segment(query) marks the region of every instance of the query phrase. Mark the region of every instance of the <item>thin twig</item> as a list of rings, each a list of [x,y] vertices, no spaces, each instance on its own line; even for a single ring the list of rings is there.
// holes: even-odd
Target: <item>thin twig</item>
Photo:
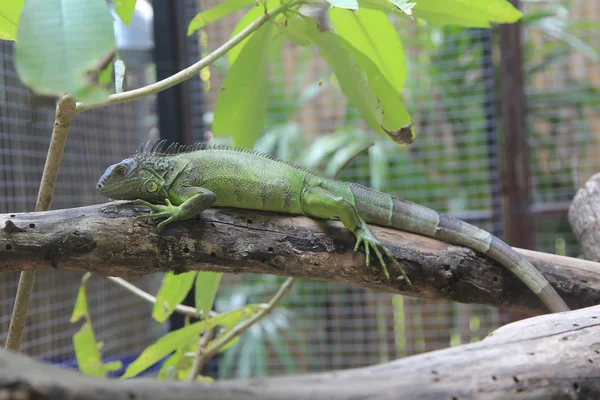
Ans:
[[[115,277],[107,277],[107,278],[136,296],[141,299],[153,304],[156,303],[156,297],[144,291],[136,286],[121,278]],[[195,308],[179,304],[175,307],[175,311],[181,314],[189,316],[195,318],[202,319],[202,313],[197,312]],[[209,316],[213,317],[219,314],[211,310]]]
[[[215,328],[210,329],[199,339],[195,356],[188,379],[189,382],[193,382],[200,373],[202,369],[206,363],[210,358],[206,353],[206,347],[210,341],[214,336],[215,332]]]
[[[266,23],[273,17],[294,6],[299,2],[295,1],[281,5],[262,15],[247,26],[237,34],[214,51],[194,64],[165,79],[144,87],[110,95],[105,102],[96,104],[89,104],[77,103],[76,113],[78,113],[95,108],[126,102],[162,91],[178,84],[192,77],[224,55],[235,46]]]
[[[50,208],[60,165],[62,158],[71,122],[75,114],[75,103],[71,96],[66,95],[57,102],[56,113],[51,140],[40,184],[35,211],[46,211]],[[20,347],[28,308],[35,281],[36,272],[31,270],[21,272],[5,347],[16,352]]]
[[[248,320],[236,326],[230,331],[225,334],[218,339],[216,339],[214,344],[203,352],[203,357],[208,359],[216,355],[223,346],[240,335],[253,325],[266,316],[271,313],[277,303],[290,291],[295,279],[296,278],[288,277],[278,291],[264,308]]]

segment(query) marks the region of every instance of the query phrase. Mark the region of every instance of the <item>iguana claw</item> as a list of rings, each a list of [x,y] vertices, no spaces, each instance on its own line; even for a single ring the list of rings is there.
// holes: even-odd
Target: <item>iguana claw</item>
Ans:
[[[382,255],[382,252],[388,257],[401,273],[410,287],[412,284],[406,273],[398,261],[394,257],[386,246],[384,246],[365,223],[364,226],[360,226],[355,233],[356,237],[356,244],[353,251],[357,252],[362,242],[364,246],[366,258],[366,265],[368,268],[370,261],[370,248],[373,249],[379,261],[388,280],[390,280],[390,276],[386,264]]]
[[[134,204],[139,205],[145,206],[151,209],[151,213],[137,216],[134,218],[134,222],[143,219],[147,219],[166,218],[166,220],[159,223],[157,227],[157,232],[160,233],[168,223],[174,222],[178,219],[180,208],[176,206],[173,206],[169,199],[165,199],[166,205],[156,205],[140,199],[137,199]]]

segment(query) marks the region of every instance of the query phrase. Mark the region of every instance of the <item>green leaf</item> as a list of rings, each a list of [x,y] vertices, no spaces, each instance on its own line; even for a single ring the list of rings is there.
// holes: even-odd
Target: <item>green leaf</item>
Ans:
[[[92,274],[86,273],[82,278],[81,284],[70,321],[72,324],[81,320],[84,321],[80,329],[72,337],[74,349],[79,369],[82,373],[93,376],[104,377],[110,372],[122,368],[121,362],[114,362],[103,364],[99,351],[100,346],[96,341],[91,322],[87,300],[87,288],[86,283]]]
[[[264,0],[263,3],[266,6],[258,5],[250,9],[242,18],[235,27],[230,36],[233,37],[264,13],[265,7],[270,10],[280,5],[280,0]],[[228,51],[228,55],[229,65],[232,66],[241,52],[252,36],[253,36],[258,32],[254,32]]]
[[[346,9],[357,10],[359,6],[357,0],[327,0],[329,4],[333,7],[337,7],[339,8]]]
[[[514,23],[524,15],[507,0],[471,0],[467,2],[460,0],[418,0],[415,5],[410,3],[406,0],[391,1],[387,0],[359,0],[359,7],[375,9],[403,16],[412,14],[417,18],[422,18],[433,26],[456,25],[468,27],[490,27],[490,23]]]
[[[406,65],[403,47],[396,30],[384,12],[378,10],[362,9],[355,13],[333,8],[329,11],[332,22],[337,34],[353,45],[358,50],[371,59],[383,73],[398,93],[402,90],[406,77]]]
[[[24,0],[6,0],[0,3],[0,40],[9,40],[14,41],[16,38],[19,21],[22,7],[23,7]]]
[[[187,35],[190,36],[196,31],[211,23],[220,19],[244,7],[250,6],[256,2],[255,0],[229,0],[223,2],[212,8],[197,14],[192,20],[188,26]]]
[[[307,46],[311,43],[309,39],[303,33],[303,22],[297,18],[287,18],[283,24],[278,24],[277,26],[282,34],[291,42],[297,45],[302,47]]]
[[[180,274],[168,273],[163,277],[162,284],[156,297],[156,301],[153,308],[152,317],[157,321],[163,323],[172,314],[178,304],[180,304],[185,298],[193,285],[196,274],[196,271],[189,272]]]
[[[91,103],[102,101],[110,93],[105,89],[100,87],[99,78],[100,73],[114,58],[116,47],[113,29],[113,18],[104,0],[29,0],[24,5],[18,27],[14,56],[16,69],[21,80],[36,93],[52,96],[61,96],[65,93],[71,93],[76,100]]]
[[[372,130],[385,137],[391,138],[397,144],[411,143],[414,138],[410,125],[410,117],[400,95],[393,87],[376,65],[366,56],[343,38],[331,32],[319,32],[314,24],[301,17],[305,22],[305,28],[304,32],[318,48],[323,59],[328,62],[334,71],[342,91],[357,108],[367,124]]]
[[[490,23],[513,23],[519,20],[523,15],[520,11],[513,6],[508,0],[473,0],[466,2],[459,0],[419,0],[413,10],[413,15],[417,18],[421,18],[425,20],[433,26],[458,25],[470,27],[491,27]]]
[[[127,26],[129,26],[131,22],[133,13],[134,13],[136,4],[136,0],[113,0],[113,3],[115,11],[123,23]]]
[[[364,149],[370,141],[368,137],[364,137],[360,139],[356,139],[351,142],[347,144],[336,152],[329,162],[325,170],[325,175],[329,177],[336,177],[344,166],[362,149]]]
[[[213,303],[221,281],[222,273],[203,271],[199,271],[196,278],[195,293],[195,302],[196,310],[202,313],[203,318],[208,318],[210,310],[212,309]]]
[[[121,378],[122,379],[129,378],[137,375],[144,371],[151,366],[180,347],[182,343],[187,343],[198,336],[204,331],[220,325],[230,329],[241,321],[254,315],[259,311],[263,309],[262,305],[253,304],[255,305],[248,305],[232,311],[218,315],[207,320],[200,321],[189,325],[183,328],[170,332],[163,336],[143,351],[138,358],[131,363]]]
[[[389,170],[389,161],[387,156],[384,142],[379,141],[369,148],[369,152],[370,186],[376,190],[383,191],[388,180]]]
[[[220,89],[214,110],[213,131],[215,135],[227,134],[232,136],[235,145],[251,149],[263,129],[267,110],[267,96],[268,92],[267,73],[267,63],[273,30],[273,24],[266,24],[253,34],[242,50],[237,60],[231,67]]]

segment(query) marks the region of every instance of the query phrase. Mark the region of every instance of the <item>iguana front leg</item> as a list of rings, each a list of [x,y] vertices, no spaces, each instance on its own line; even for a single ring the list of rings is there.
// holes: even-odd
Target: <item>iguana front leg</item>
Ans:
[[[348,200],[340,196],[336,195],[321,187],[307,188],[302,196],[302,210],[305,215],[320,218],[339,218],[346,228],[350,230],[356,237],[356,244],[354,250],[356,252],[362,243],[364,246],[366,258],[366,265],[369,266],[370,258],[370,248],[372,248],[383,268],[386,277],[390,279],[386,264],[383,258],[382,253],[386,255],[400,271],[409,285],[412,285],[404,270],[385,245],[381,243],[366,223],[360,216],[355,206]]]
[[[134,221],[136,220],[154,218],[167,218],[159,224],[156,231],[160,233],[166,225],[172,222],[194,218],[213,204],[216,200],[216,195],[211,191],[203,188],[195,187],[184,187],[178,189],[169,191],[169,198],[164,199],[165,205],[161,205],[153,204],[143,200],[136,200],[135,204],[149,207],[153,213],[135,217]]]

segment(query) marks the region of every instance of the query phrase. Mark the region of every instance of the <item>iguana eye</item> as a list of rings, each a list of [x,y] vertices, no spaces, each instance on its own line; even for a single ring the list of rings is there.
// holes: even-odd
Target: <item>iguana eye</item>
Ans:
[[[124,176],[126,172],[126,171],[125,167],[121,166],[117,168],[115,173],[119,176]]]

